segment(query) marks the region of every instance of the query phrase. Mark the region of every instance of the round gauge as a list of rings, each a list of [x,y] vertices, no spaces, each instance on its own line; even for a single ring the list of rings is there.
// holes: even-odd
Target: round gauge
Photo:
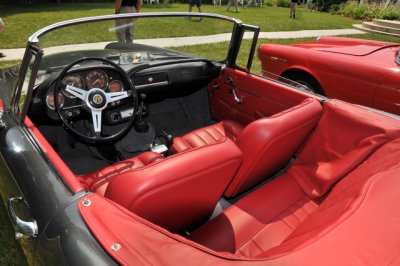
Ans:
[[[83,78],[79,75],[75,74],[71,74],[64,77],[63,81],[62,81],[64,85],[69,85],[73,86],[77,88],[84,89],[84,82]],[[64,88],[61,90],[64,95],[69,98],[76,98],[76,97],[65,90],[65,88]]]
[[[85,78],[86,84],[89,89],[96,88],[104,89],[107,87],[108,83],[108,77],[104,71],[98,70],[93,70],[88,73]]]
[[[53,110],[55,109],[54,91],[49,91],[46,96],[46,103],[49,108]],[[64,98],[62,94],[60,92],[58,95],[58,103],[60,107],[62,107],[64,103]]]
[[[124,90],[122,82],[118,80],[116,80],[112,81],[109,85],[109,91],[112,92],[119,92]]]

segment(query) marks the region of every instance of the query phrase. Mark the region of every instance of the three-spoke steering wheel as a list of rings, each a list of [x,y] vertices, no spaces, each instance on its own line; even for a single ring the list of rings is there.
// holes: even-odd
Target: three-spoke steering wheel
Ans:
[[[57,100],[55,102],[55,110],[67,129],[80,138],[86,141],[93,142],[106,142],[116,140],[125,134],[131,127],[134,122],[137,104],[137,94],[131,81],[124,70],[118,65],[109,60],[101,58],[84,58],[74,62],[65,68],[60,74],[56,82],[56,86],[54,92],[54,99],[58,99],[58,96],[62,88],[68,93],[83,101],[84,110],[91,113],[92,132],[82,132],[76,129],[71,122],[66,114],[65,109],[62,108]],[[97,88],[95,87],[88,90],[70,85],[65,85],[62,81],[67,74],[73,67],[87,61],[98,61],[110,66],[119,73],[125,86],[125,90],[117,92],[107,92],[101,88]],[[103,127],[103,111],[108,108],[111,103],[115,103],[128,98],[129,110],[132,110],[129,120],[123,124],[122,128],[115,133],[105,135],[102,129]]]

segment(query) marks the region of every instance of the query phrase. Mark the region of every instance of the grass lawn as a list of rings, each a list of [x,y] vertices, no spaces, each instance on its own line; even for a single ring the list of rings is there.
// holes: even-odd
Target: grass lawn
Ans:
[[[0,48],[12,48],[25,47],[28,37],[33,33],[43,27],[53,23],[69,19],[90,16],[112,14],[114,7],[113,3],[70,3],[60,5],[52,4],[28,6],[0,6],[0,14],[6,25],[6,31],[0,35]],[[350,28],[352,24],[360,22],[344,17],[330,15],[326,13],[310,12],[299,9],[297,15],[298,18],[294,19],[289,18],[289,9],[285,8],[264,6],[260,8],[256,8],[242,9],[240,13],[226,12],[225,6],[216,7],[209,5],[203,5],[204,12],[215,13],[235,17],[242,20],[246,23],[260,26],[262,31],[287,31],[317,29],[327,29]],[[172,12],[187,11],[187,5],[183,4],[174,4],[170,5],[145,5],[142,12]],[[166,31],[172,32],[180,29],[178,20],[174,25],[169,25]],[[199,26],[199,29],[205,30],[208,28]],[[191,34],[197,31],[192,30]]]

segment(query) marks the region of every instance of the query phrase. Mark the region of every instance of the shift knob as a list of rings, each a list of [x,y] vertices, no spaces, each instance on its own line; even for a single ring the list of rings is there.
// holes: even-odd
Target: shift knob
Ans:
[[[147,95],[144,93],[140,93],[139,96],[139,97],[142,102],[146,100],[145,99],[147,98]]]

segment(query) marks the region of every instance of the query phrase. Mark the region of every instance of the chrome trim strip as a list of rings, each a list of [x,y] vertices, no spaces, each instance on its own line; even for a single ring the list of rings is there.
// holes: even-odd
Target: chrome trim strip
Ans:
[[[135,86],[135,89],[139,89],[149,87],[154,87],[158,86],[167,85],[169,84],[168,81],[161,81],[163,82],[158,82],[147,84],[139,85]]]

